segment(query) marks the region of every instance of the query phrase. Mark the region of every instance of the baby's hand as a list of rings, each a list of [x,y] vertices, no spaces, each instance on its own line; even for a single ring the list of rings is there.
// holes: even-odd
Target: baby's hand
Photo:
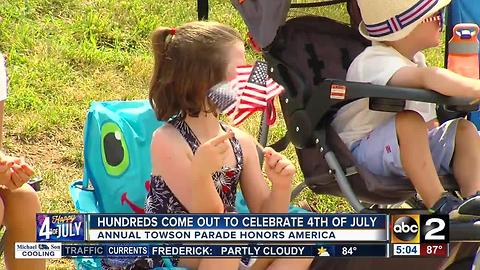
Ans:
[[[272,185],[278,188],[286,189],[290,189],[294,174],[295,174],[295,168],[289,159],[271,148],[267,147],[264,150],[265,161],[265,165],[264,165],[267,176],[272,183]]]

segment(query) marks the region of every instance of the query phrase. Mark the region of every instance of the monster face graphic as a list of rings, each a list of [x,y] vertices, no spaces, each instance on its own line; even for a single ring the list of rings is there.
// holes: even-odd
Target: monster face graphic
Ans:
[[[70,186],[71,196],[76,208],[81,212],[86,213],[96,212],[105,213],[144,213],[144,205],[147,193],[150,189],[151,162],[150,153],[150,145],[153,132],[164,123],[157,120],[148,100],[140,101],[119,101],[93,102],[88,112],[84,133],[84,170],[83,179],[74,181]],[[248,212],[242,193],[238,192],[236,205],[237,211],[244,213]],[[231,188],[223,180],[216,182],[216,187],[225,191]],[[289,212],[305,212],[305,210],[298,208],[291,208]]]
[[[101,128],[102,148],[102,158],[103,164],[108,175],[115,177],[121,176],[129,167],[129,154],[126,139],[120,127],[116,123],[110,122],[105,122]],[[144,213],[143,205],[137,205],[128,198],[128,192],[123,192],[120,198],[121,205],[125,204],[129,207],[136,213]],[[149,190],[149,180],[146,180],[144,185],[148,193]],[[143,194],[144,190],[140,193]]]
[[[98,205],[98,212],[117,213],[144,213],[144,202],[150,187],[150,180],[151,167],[150,148],[151,138],[154,131],[164,123],[156,119],[148,101],[141,101],[120,101],[98,102],[93,103],[89,111],[85,128],[85,145],[84,154],[85,158],[84,183],[89,182],[93,186]]]
[[[114,176],[118,176],[122,174],[128,167],[129,163],[129,155],[128,150],[123,133],[119,126],[112,122],[108,122],[103,125],[101,129],[102,147],[102,159],[106,170],[108,174]]]

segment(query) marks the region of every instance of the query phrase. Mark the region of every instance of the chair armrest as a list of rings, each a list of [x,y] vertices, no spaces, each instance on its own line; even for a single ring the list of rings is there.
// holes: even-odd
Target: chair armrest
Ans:
[[[434,91],[422,89],[375,85],[367,83],[352,82],[341,80],[331,79],[327,79],[310,93],[310,97],[306,103],[305,110],[310,117],[313,124],[318,123],[322,120],[327,112],[334,112],[342,106],[348,103],[361,98],[369,98],[374,101],[384,101],[387,105],[386,111],[391,111],[395,112],[403,110],[405,100],[419,101],[439,104],[445,106],[451,110],[473,111],[478,109],[478,102],[471,98],[455,97],[451,97],[443,95]],[[331,98],[332,89],[336,89],[336,92],[343,88],[344,90],[344,97]],[[372,107],[372,102],[369,103],[373,110],[382,106],[375,107],[378,103]]]
[[[469,106],[475,100],[471,98],[455,97],[446,96],[434,91],[422,89],[391,86],[385,86],[375,85],[368,83],[350,82],[341,80],[329,79],[324,81],[331,85],[341,85],[345,86],[347,91],[346,95],[347,99],[354,99],[366,97],[398,99],[418,101],[447,105],[460,106]]]
[[[284,86],[286,90],[280,97],[280,103],[291,141],[296,147],[300,148],[315,144],[325,145],[325,129],[332,117],[340,107],[360,98],[370,98],[370,108],[376,110],[390,111],[397,112],[403,110],[405,104],[405,100],[420,101],[444,105],[449,110],[472,111],[478,109],[478,104],[473,99],[456,97],[449,97],[430,90],[376,85],[366,83],[352,82],[335,79],[326,79],[317,85],[311,86],[296,69],[278,59],[268,51],[264,51],[264,56],[270,67],[268,72],[271,77]],[[332,89],[341,91],[343,87],[344,95],[336,96],[332,95]],[[320,135],[313,133],[320,130]]]
[[[41,190],[41,185],[40,185],[43,180],[41,177],[37,176],[38,177],[35,177],[29,180],[28,181],[27,183],[37,192]]]
[[[365,98],[370,98],[370,109],[394,112],[402,111],[405,105],[405,100],[419,101],[424,102],[434,103],[446,106],[450,110],[455,109],[465,111],[472,111],[478,108],[477,102],[472,98],[452,97],[446,96],[430,90],[376,85],[371,84],[332,79],[326,79],[321,83],[308,91],[306,87],[302,90],[306,90],[303,95],[297,95],[295,91],[289,91],[288,86],[286,91],[281,95],[280,100],[285,119],[289,130],[292,143],[297,147],[301,148],[311,144],[313,140],[319,139],[321,145],[325,145],[325,135],[323,130],[340,107],[358,99]],[[314,130],[322,130],[320,138],[313,136]]]

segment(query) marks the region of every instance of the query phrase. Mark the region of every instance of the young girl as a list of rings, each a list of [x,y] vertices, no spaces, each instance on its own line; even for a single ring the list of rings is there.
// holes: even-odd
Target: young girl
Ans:
[[[0,151],[0,220],[2,224],[6,226],[5,263],[7,269],[31,269],[38,270],[45,269],[45,260],[19,259],[15,259],[15,242],[36,242],[36,213],[40,212],[40,203],[36,192],[26,183],[33,174],[33,170],[22,159],[14,157],[6,156]],[[7,74],[4,59],[0,52],[0,147],[1,149],[2,133],[3,113],[4,103],[7,96]]]
[[[245,65],[244,45],[238,32],[227,26],[213,22],[192,22],[175,29],[161,28],[154,31],[152,39],[155,61],[154,69],[150,90],[150,101],[159,120],[169,121],[154,133],[151,146],[152,160],[152,185],[146,201],[146,213],[224,213],[235,209],[235,197],[239,182],[248,206],[252,213],[287,213],[290,201],[291,183],[295,170],[291,162],[283,156],[269,148],[264,150],[266,175],[272,183],[271,191],[267,186],[260,167],[255,141],[252,137],[240,130],[230,127],[219,121],[216,107],[207,96],[207,90],[219,82],[234,79],[236,72],[236,66]],[[240,259],[190,259],[180,258],[177,265],[197,269],[239,269]],[[312,259],[259,259],[250,263],[252,269],[307,269]]]

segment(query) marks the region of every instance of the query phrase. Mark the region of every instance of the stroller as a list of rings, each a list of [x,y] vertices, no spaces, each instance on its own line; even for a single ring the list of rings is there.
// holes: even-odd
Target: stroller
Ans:
[[[391,112],[398,112],[404,110],[405,100],[411,100],[435,103],[443,106],[450,111],[468,112],[477,110],[478,105],[471,105],[469,99],[443,96],[433,91],[376,85],[344,81],[350,63],[370,42],[362,37],[357,30],[360,19],[360,14],[356,1],[310,1],[292,2],[288,0],[238,1],[231,0],[233,4],[241,14],[254,40],[262,49],[263,56],[268,62],[270,75],[285,87],[286,91],[279,99],[287,129],[287,135],[273,146],[278,150],[283,150],[289,141],[294,145],[305,180],[293,192],[293,196],[297,195],[306,187],[310,188],[313,192],[345,197],[356,212],[370,211],[373,204],[381,208],[388,205],[406,202],[415,208],[423,206],[416,198],[416,192],[410,180],[376,176],[363,167],[357,164],[350,152],[330,125],[333,116],[340,107],[359,98],[368,97],[370,109]],[[351,26],[324,17],[314,16],[299,16],[286,21],[290,9],[323,6],[346,2]],[[469,230],[457,229],[467,224],[455,224],[452,229],[451,240],[462,239],[480,240],[480,227],[468,223]],[[442,184],[446,190],[454,192],[458,187],[452,175],[441,177]],[[459,2],[468,5],[471,1],[457,1],[457,5],[453,4],[450,8],[458,7]],[[263,124],[260,132],[264,136],[268,131]]]
[[[344,197],[356,212],[368,212],[406,202],[413,208],[426,208],[416,196],[416,192],[410,180],[376,176],[356,162],[351,153],[330,124],[335,113],[342,106],[357,99],[368,97],[370,109],[391,112],[400,112],[405,108],[405,100],[421,101],[439,104],[445,111],[459,112],[464,115],[479,108],[477,104],[472,105],[469,99],[443,96],[435,92],[418,89],[379,86],[345,81],[346,72],[351,62],[370,42],[362,37],[357,30],[361,19],[359,9],[355,0],[305,1],[276,0],[248,1],[231,0],[231,2],[242,16],[249,30],[249,34],[261,50],[264,57],[268,63],[270,76],[285,87],[286,91],[279,98],[287,131],[284,137],[272,145],[278,152],[284,150],[290,141],[295,147],[300,166],[305,178],[293,191],[292,197],[297,196],[306,186],[315,193],[332,195]],[[326,262],[315,261],[311,268],[368,269],[385,263],[385,267],[402,269],[413,264],[420,267],[440,268],[447,267],[441,262],[405,259],[399,260],[393,259],[388,262],[382,260],[354,259],[348,262],[331,259]],[[350,26],[338,22],[328,18],[316,16],[301,16],[287,20],[289,12],[297,8],[308,8],[324,6],[345,3],[350,17]],[[452,0],[448,13],[447,31],[460,22],[470,22],[480,24],[480,8],[476,1],[462,0]],[[472,222],[459,223],[450,222],[450,241],[466,239],[478,242],[480,238],[480,224]],[[454,243],[452,249],[461,249],[463,254],[471,259],[464,260],[469,269],[472,264],[476,267],[480,266],[479,259],[471,260],[476,257],[477,243]],[[440,177],[444,188],[453,193],[457,191],[458,187],[453,176]],[[260,142],[266,144],[268,129],[263,115],[260,130]],[[476,124],[478,113],[470,113],[468,118]],[[448,269],[466,269],[452,265]],[[457,261],[462,259],[452,252]]]

